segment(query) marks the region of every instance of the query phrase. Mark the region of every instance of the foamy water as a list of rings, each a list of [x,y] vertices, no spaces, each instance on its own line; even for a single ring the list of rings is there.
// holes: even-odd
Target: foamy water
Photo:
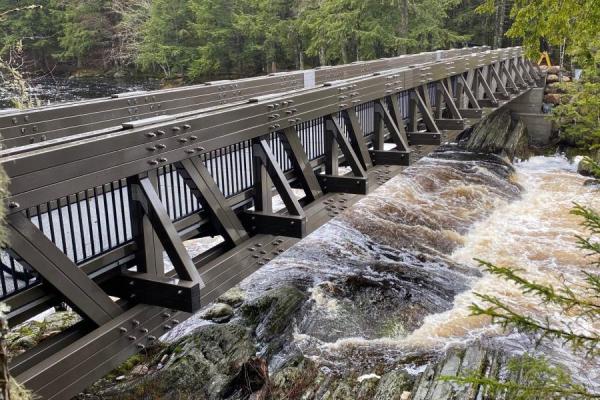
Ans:
[[[461,264],[477,266],[476,257],[499,265],[520,268],[522,275],[537,282],[558,285],[565,279],[574,285],[581,284],[582,271],[591,271],[590,259],[576,245],[575,235],[585,235],[585,230],[580,226],[582,218],[569,214],[575,203],[600,210],[600,198],[597,191],[583,185],[585,178],[576,174],[576,167],[563,157],[536,157],[516,165],[516,181],[524,187],[521,199],[499,207],[488,217],[476,223],[463,238],[464,245],[452,253],[451,258]],[[471,289],[456,297],[452,310],[427,317],[423,326],[411,335],[411,339],[420,342],[439,342],[481,334],[501,334],[497,328],[490,325],[487,318],[470,316],[468,307],[477,300],[475,293],[495,295],[521,312],[529,313],[544,312],[557,317],[558,310],[541,306],[536,298],[523,295],[517,287],[497,277],[487,274],[482,278],[474,281]],[[594,329],[599,327],[587,326],[582,329]]]

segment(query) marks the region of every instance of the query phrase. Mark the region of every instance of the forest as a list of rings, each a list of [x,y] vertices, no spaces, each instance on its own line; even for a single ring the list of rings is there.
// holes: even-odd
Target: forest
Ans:
[[[185,77],[187,81],[248,76],[286,70],[335,64],[466,45],[509,45],[518,41],[502,36],[508,25],[509,8],[505,1],[490,15],[475,12],[481,1],[475,0],[150,0],[0,0],[0,58],[6,63],[30,75],[116,72],[169,78]]]

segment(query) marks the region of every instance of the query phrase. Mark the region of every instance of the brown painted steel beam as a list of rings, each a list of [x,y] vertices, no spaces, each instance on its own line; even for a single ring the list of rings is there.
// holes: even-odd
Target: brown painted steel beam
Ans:
[[[274,214],[270,213],[254,212],[248,211],[242,217],[245,225],[252,234],[265,234],[298,238],[302,238],[307,235],[306,222],[306,216]]]
[[[490,100],[489,101],[492,107],[497,107],[498,105],[498,101],[495,96],[491,88],[481,72],[481,69],[476,69],[476,73],[479,79],[479,81],[482,86],[487,97],[486,100]]]
[[[290,160],[302,187],[310,201],[313,201],[323,195],[323,193],[311,164],[306,153],[295,128],[293,127],[289,127],[282,131],[278,132],[279,137]]]
[[[472,92],[470,87],[466,80],[465,81],[464,75],[460,74],[459,78],[462,84],[462,89],[467,97],[468,100],[470,104],[473,109],[479,109],[481,108],[479,104],[478,100],[473,92]]]
[[[160,277],[150,274],[124,271],[119,275],[102,285],[103,287],[110,295],[129,300],[135,303],[139,303],[168,308],[191,313],[198,311],[201,307],[200,294],[200,285],[196,282],[165,277]]]
[[[410,153],[406,152],[398,151],[393,151],[371,150],[370,153],[372,158],[375,165],[391,165],[410,166]]]
[[[382,98],[375,102],[375,111],[376,115],[379,114],[392,139],[396,145],[396,148],[401,151],[409,151],[409,145],[404,126],[404,122],[400,113],[400,109],[396,95],[387,97],[387,105]],[[392,108],[393,113],[390,112],[389,107]],[[383,148],[378,148],[378,150],[383,150]]]
[[[266,138],[262,137],[255,142],[253,146],[253,151],[255,156],[255,160],[259,160],[268,173],[289,214],[303,217],[304,213],[301,206],[293,193],[290,185],[286,177],[278,163],[276,158],[273,153]],[[269,196],[272,196],[271,192],[269,190]],[[256,210],[259,211],[267,211],[265,210]]]
[[[102,325],[122,313],[121,308],[111,300],[107,294],[82,271],[62,252],[28,219],[20,213],[10,215],[7,219],[11,250],[18,254],[22,259],[39,273],[43,279],[59,291],[75,309],[98,325]]]
[[[370,158],[368,147],[364,136],[364,132],[361,126],[354,108],[343,110],[342,115],[344,119],[355,154],[358,156],[363,169],[367,170],[372,167],[372,162]]]
[[[498,93],[497,95],[498,95],[505,100],[511,99],[510,98],[510,96],[504,83],[500,77],[496,68],[493,64],[490,67],[491,74],[493,79],[496,83],[496,89]]]
[[[454,99],[449,90],[449,88],[443,80],[438,82],[438,89],[439,87],[438,93],[441,93],[441,97],[442,97],[447,108],[452,115],[453,119],[462,120],[462,116],[456,104]],[[437,107],[440,108],[442,107]]]
[[[136,258],[140,272],[144,272],[158,276],[164,275],[164,271],[163,248],[158,237],[154,231],[151,223],[140,204],[131,198],[132,191],[128,191],[129,208],[131,215],[131,225],[133,237],[137,246],[137,251]],[[158,170],[153,170],[148,172],[148,178],[154,187],[158,189]]]
[[[333,136],[344,156],[346,161],[352,170],[355,176],[360,177],[366,177],[366,172],[347,138],[343,133],[343,131],[335,115],[329,115],[325,117],[326,132],[330,132]]]
[[[364,195],[368,194],[369,187],[368,184],[368,179],[365,177],[332,176],[327,175],[317,175],[323,189],[327,193],[337,193],[360,194]]]
[[[239,219],[228,204],[226,199],[203,162],[197,157],[181,161],[175,166],[192,192],[199,200],[204,207],[211,215],[213,220],[217,226],[217,229],[231,244],[236,245],[247,239],[248,235]]]
[[[133,191],[132,196],[134,201],[138,201],[151,222],[153,227],[173,265],[180,279],[186,280],[198,283],[202,286],[204,285],[180,237],[156,191],[150,180],[146,177],[138,178],[133,177],[129,190]]]

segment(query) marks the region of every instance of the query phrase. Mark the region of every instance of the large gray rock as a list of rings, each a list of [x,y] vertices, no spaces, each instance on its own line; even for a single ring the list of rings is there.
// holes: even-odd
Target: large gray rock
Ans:
[[[463,133],[459,139],[460,146],[471,152],[495,154],[508,157],[511,161],[515,158],[525,159],[529,157],[529,141],[526,127],[520,119],[514,120],[509,109],[502,109],[485,117],[472,129]]]
[[[249,365],[255,365],[254,356],[256,351],[250,330],[238,324],[231,324],[208,325],[202,326],[190,335],[164,349],[154,360],[168,359],[159,371],[155,365],[149,366],[150,373],[145,377],[127,381],[100,393],[100,398],[137,399],[200,399],[215,400],[229,397],[236,391],[246,389],[239,379],[240,375],[248,375]],[[261,383],[254,379],[248,391],[254,390]]]
[[[579,162],[577,172],[582,175],[591,177],[600,178],[600,176],[596,176],[594,166],[588,160],[588,158],[585,158]],[[589,156],[589,159],[598,164],[600,164],[600,149],[596,153]]]
[[[208,308],[201,314],[202,318],[216,322],[221,323],[229,321],[232,317],[234,313],[233,309],[230,305],[223,303],[215,303]]]
[[[227,304],[232,307],[238,307],[244,302],[245,298],[245,294],[243,290],[238,286],[230,289],[220,296],[216,301]]]
[[[251,324],[255,326],[255,333],[258,339],[265,342],[274,339],[288,329],[295,313],[306,300],[307,295],[296,287],[290,286],[283,286],[269,290],[256,299],[242,306],[242,312],[244,316]]]

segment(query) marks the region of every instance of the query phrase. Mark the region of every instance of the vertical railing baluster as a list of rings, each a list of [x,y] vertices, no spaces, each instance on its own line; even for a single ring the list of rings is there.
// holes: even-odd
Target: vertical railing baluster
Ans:
[[[115,237],[115,246],[119,244],[120,242],[119,228],[117,207],[116,203],[115,186],[115,182],[112,182],[108,185],[110,185],[111,193],[111,200],[112,206],[113,218]]]
[[[96,254],[95,241],[94,235],[93,232],[93,225],[92,216],[90,208],[90,204],[92,200],[90,199],[88,195],[89,191],[85,191],[84,193],[84,197],[86,204],[86,209],[88,225],[88,233],[90,240],[91,251],[94,255]]]
[[[99,195],[97,192],[97,187],[94,187],[93,192],[94,190],[94,197],[97,221],[96,222],[99,239],[99,246],[100,252],[104,251],[104,243],[102,230],[101,219],[101,214],[99,202]]]
[[[57,202],[57,207],[59,218],[59,225],[60,231],[61,245],[62,249],[65,254],[69,254],[67,252],[66,237],[65,232],[63,215],[62,208],[60,204],[60,199],[58,199]]]
[[[69,225],[71,244],[72,248],[73,260],[76,264],[79,260],[76,240],[75,233],[74,222],[72,210],[71,205],[71,200],[70,196],[66,196],[67,206],[67,213]]]

